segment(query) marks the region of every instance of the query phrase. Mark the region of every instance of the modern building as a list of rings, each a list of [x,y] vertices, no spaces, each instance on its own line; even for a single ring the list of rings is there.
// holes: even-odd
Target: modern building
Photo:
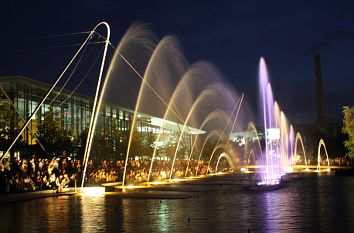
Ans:
[[[38,144],[34,134],[38,131],[38,127],[48,114],[53,114],[61,129],[69,130],[73,138],[78,137],[89,127],[93,103],[93,97],[71,91],[66,89],[56,88],[42,106],[37,113],[32,119],[22,135],[23,143],[29,146]],[[21,76],[11,76],[7,77],[0,77],[0,124],[7,128],[13,132],[21,128],[50,88],[49,84],[25,77]],[[112,132],[114,127],[121,131],[130,131],[132,117],[134,112],[129,109],[105,102],[101,108],[101,113],[98,120],[96,132]],[[179,132],[182,127],[176,122],[169,121],[142,113],[138,113],[137,131],[143,133],[150,132],[157,135],[162,128],[164,136]],[[192,139],[192,135],[205,133],[204,131],[189,127],[185,133],[185,140],[190,142]]]

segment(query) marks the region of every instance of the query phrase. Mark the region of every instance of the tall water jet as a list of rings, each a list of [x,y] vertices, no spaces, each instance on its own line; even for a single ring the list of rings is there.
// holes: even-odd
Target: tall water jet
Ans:
[[[295,137],[294,130],[292,125],[290,125],[289,141],[290,145],[289,144],[291,163],[292,166],[294,163],[294,145]]]
[[[257,184],[262,185],[272,185],[279,184],[282,175],[280,171],[281,164],[280,160],[281,154],[279,144],[281,137],[279,128],[276,128],[275,122],[274,111],[274,100],[273,95],[269,81],[267,68],[266,65],[265,60],[261,57],[259,67],[259,78],[260,100],[263,124],[264,128],[265,148],[264,154],[265,162],[265,169],[262,173],[262,181]]]
[[[280,123],[281,121],[280,128],[280,158],[279,156],[281,166],[278,168],[280,173],[282,172],[284,172],[280,169],[285,168],[289,165],[289,150],[290,146],[289,139],[289,125],[286,117],[283,111],[281,111],[280,118]]]

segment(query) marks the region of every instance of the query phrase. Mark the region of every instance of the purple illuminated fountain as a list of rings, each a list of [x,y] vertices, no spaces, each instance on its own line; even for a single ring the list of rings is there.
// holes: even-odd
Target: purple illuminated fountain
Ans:
[[[263,123],[264,125],[264,134],[265,144],[264,159],[263,163],[264,167],[261,171],[261,175],[262,179],[257,185],[278,185],[280,182],[283,170],[283,165],[281,149],[282,142],[281,141],[281,131],[279,127],[282,123],[282,121],[276,112],[280,112],[275,110],[274,103],[274,99],[270,83],[269,82],[268,73],[265,60],[261,57],[259,67],[259,83],[260,103]]]

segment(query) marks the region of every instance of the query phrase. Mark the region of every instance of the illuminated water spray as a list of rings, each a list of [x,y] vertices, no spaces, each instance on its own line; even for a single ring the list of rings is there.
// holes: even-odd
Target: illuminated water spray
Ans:
[[[316,171],[320,171],[321,165],[321,161],[322,161],[320,153],[321,151],[321,147],[325,148],[324,149],[327,160],[327,164],[328,168],[326,169],[329,169],[330,163],[329,164],[329,159],[325,143],[323,139],[320,139],[318,146],[318,159],[317,157],[318,162]]]
[[[262,113],[262,117],[264,129],[265,149],[263,159],[264,157],[264,162],[265,168],[262,172],[262,181],[257,184],[262,185],[271,185],[278,184],[280,181],[282,173],[281,150],[280,148],[281,144],[281,134],[280,130],[277,126],[276,122],[276,118],[274,108],[274,100],[272,91],[271,86],[269,82],[268,73],[265,60],[261,57],[259,67],[259,80],[260,102],[261,109]]]
[[[303,155],[305,164],[305,171],[309,171],[309,170],[307,162],[306,153],[303,141],[300,133],[298,131],[295,138],[294,151],[294,153],[293,151],[294,156],[297,156],[297,144],[298,140],[301,144],[300,144],[302,148]]]
[[[229,164],[230,167],[234,167],[235,166],[233,162],[231,156],[226,153],[222,153],[220,154],[215,167],[215,173],[217,173],[219,163],[221,159],[221,158],[225,158]]]

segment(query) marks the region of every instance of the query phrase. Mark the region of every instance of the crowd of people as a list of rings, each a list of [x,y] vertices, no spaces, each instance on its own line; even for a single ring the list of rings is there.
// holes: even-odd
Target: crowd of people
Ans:
[[[73,187],[77,184],[81,184],[83,171],[83,166],[80,160],[74,160],[69,157],[63,158],[42,159],[33,156],[29,159],[15,159],[11,162],[6,159],[0,162],[0,193],[10,193],[41,190],[53,190],[53,192],[61,192],[64,187]],[[123,180],[123,176],[125,165],[125,160],[90,160],[88,163],[85,181],[86,185],[94,185],[112,182],[119,182]],[[151,160],[128,160],[127,169],[125,180],[126,184],[135,184],[147,181],[150,168]],[[208,161],[191,161],[186,172],[187,164],[187,160],[176,160],[173,169],[173,178],[206,174],[207,173]],[[150,181],[162,181],[170,178],[171,160],[155,160],[151,172]],[[209,172],[214,172],[210,166]]]
[[[81,184],[83,171],[83,166],[81,160],[74,160],[69,157],[47,159],[37,158],[33,156],[29,159],[15,159],[11,162],[6,159],[0,162],[0,193],[10,193],[41,190],[53,190],[53,192],[61,192],[64,187],[73,187],[77,184]],[[136,184],[148,181],[163,181],[169,179],[171,170],[172,160],[154,160],[150,176],[148,179],[151,164],[151,160],[146,160],[140,159],[138,160],[128,160],[125,179],[125,184]],[[125,165],[125,160],[89,160],[85,180],[85,185],[98,185],[103,183],[118,182],[122,182]],[[176,160],[173,169],[172,177],[177,178],[201,175],[214,172],[214,165],[208,167],[208,161],[202,160],[191,160],[188,165],[188,160]],[[333,165],[347,165],[348,161],[342,158],[338,159],[336,158],[330,161]],[[219,169],[227,169],[229,166],[224,161],[219,165]]]
[[[80,174],[81,170],[80,162],[66,159],[54,158],[50,160],[46,159],[37,158],[34,156],[29,159],[16,159],[10,162],[9,160],[5,159],[0,163],[0,193],[19,192],[51,189],[55,191],[59,192],[64,188],[74,184],[73,183],[77,178],[78,174]]]
[[[121,160],[111,160],[95,161],[89,160],[87,171],[88,176],[87,181],[90,184],[96,184],[122,181],[125,165],[125,161]],[[148,180],[149,173],[151,164],[151,160],[128,160],[127,169],[125,180],[126,184],[135,184],[145,182]],[[186,172],[188,160],[175,160],[172,177],[177,178],[188,176],[202,175],[207,173],[208,161],[200,161],[198,162],[194,160],[191,161]],[[170,178],[170,173],[172,164],[172,160],[156,160],[153,164],[149,181],[163,181]],[[212,167],[209,167],[209,174],[214,171]]]

